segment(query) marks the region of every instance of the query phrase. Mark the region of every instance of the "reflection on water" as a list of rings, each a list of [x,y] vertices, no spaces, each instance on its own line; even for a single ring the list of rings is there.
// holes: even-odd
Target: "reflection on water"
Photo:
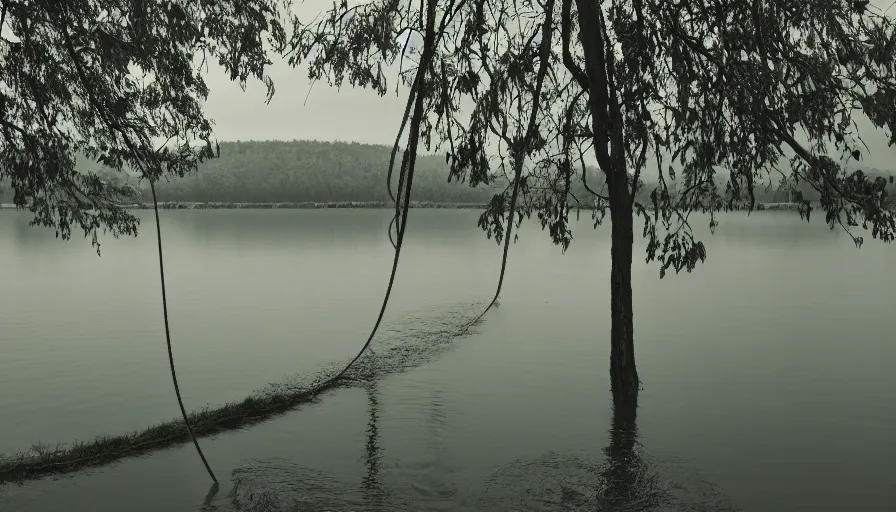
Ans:
[[[486,487],[486,503],[489,510],[511,510],[538,512],[571,511],[644,512],[648,511],[703,512],[724,512],[740,510],[729,501],[717,487],[702,480],[694,469],[680,462],[651,456],[639,442],[637,426],[637,404],[614,406],[608,442],[603,460],[596,460],[582,455],[550,453],[533,460],[519,460],[497,471]]]
[[[606,484],[606,490],[603,496],[603,502],[607,508],[614,510],[635,505],[641,508],[652,506],[663,501],[658,490],[656,475],[652,473],[651,469],[641,456],[637,444],[638,437],[637,424],[637,403],[622,403],[613,407],[609,444],[605,451],[607,459],[603,473],[603,479]]]
[[[395,497],[395,492],[381,481],[382,450],[379,440],[379,401],[376,381],[365,383],[368,411],[368,418],[364,448],[362,459],[365,472],[360,484],[357,488],[335,476],[282,459],[255,461],[235,470],[232,475],[233,486],[229,496],[229,504],[234,512],[270,512],[314,510],[366,510],[370,511],[413,510],[413,506]],[[206,501],[204,512],[217,511],[221,509]]]
[[[228,510],[235,512],[287,512],[340,510],[391,511],[413,511],[445,507],[452,510],[542,512],[596,511],[617,512],[675,511],[680,512],[733,512],[741,509],[731,504],[717,487],[704,481],[694,469],[678,461],[652,457],[640,443],[638,437],[636,404],[614,406],[609,433],[609,440],[602,459],[571,453],[547,453],[535,459],[521,459],[497,468],[480,485],[468,490],[462,499],[457,499],[458,492],[444,494],[435,502],[430,491],[418,485],[407,485],[400,474],[383,467],[384,452],[380,444],[380,402],[376,383],[367,385],[368,421],[362,458],[365,472],[358,486],[337,476],[282,459],[257,460],[236,469],[232,476],[233,485],[227,509],[206,505],[204,512]],[[431,397],[430,435],[434,446],[440,447],[440,430],[446,420],[436,391]],[[435,487],[454,488],[453,481],[432,481],[428,482]]]
[[[372,382],[365,386],[368,403],[368,413],[369,417],[367,425],[364,461],[366,472],[362,480],[362,487],[366,504],[369,510],[382,510],[384,505],[388,500],[387,490],[380,480],[379,476],[381,461],[381,449],[379,445],[379,403],[377,398],[376,383]]]

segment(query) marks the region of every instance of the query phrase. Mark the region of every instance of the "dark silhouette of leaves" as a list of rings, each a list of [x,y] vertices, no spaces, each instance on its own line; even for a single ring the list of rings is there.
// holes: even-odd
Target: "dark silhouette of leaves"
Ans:
[[[562,35],[553,43],[551,64],[537,115],[538,131],[524,149],[513,145],[523,130],[536,79],[538,40],[545,17],[544,5],[533,1],[486,3],[458,0],[441,6],[443,39],[426,83],[437,92],[426,99],[430,119],[420,136],[445,154],[450,180],[465,181],[474,187],[505,178],[479,221],[488,236],[503,240],[513,182],[507,168],[516,150],[526,153],[526,167],[519,190],[522,219],[535,214],[554,242],[566,248],[570,242],[569,208],[578,204],[597,205],[596,221],[610,205],[601,190],[573,193],[566,186],[578,172],[582,156],[603,136],[609,144],[598,149],[598,165],[605,175],[624,172],[631,199],[628,207],[646,222],[645,237],[668,242],[648,244],[647,260],[658,260],[662,269],[689,270],[707,254],[703,244],[693,239],[688,219],[691,212],[707,213],[714,229],[718,211],[755,209],[760,202],[799,202],[804,215],[820,207],[831,227],[867,226],[875,238],[890,241],[896,231],[890,189],[841,163],[860,155],[861,139],[851,114],[858,109],[896,143],[896,27],[892,18],[863,3],[813,0],[798,8],[787,2],[716,2],[711,4],[647,0],[615,1],[602,4],[596,30],[607,49],[602,56],[607,122],[600,137],[593,129],[576,3],[566,0],[555,7],[554,28]],[[315,78],[373,88],[382,94],[387,90],[382,70],[410,58],[397,36],[413,33],[421,17],[416,3],[380,0],[353,7],[338,4],[321,19],[301,25],[288,46],[293,63],[308,63]],[[465,112],[460,104],[472,105],[472,112]],[[650,166],[651,180],[641,177]]]
[[[118,205],[133,199],[133,187],[97,179],[95,173],[78,171],[75,158],[82,155],[114,170],[137,169],[147,178],[182,176],[195,170],[200,163],[213,157],[212,126],[201,109],[209,92],[202,75],[204,59],[216,59],[233,79],[243,83],[251,77],[265,82],[271,95],[274,85],[265,74],[269,50],[283,48],[287,34],[278,20],[279,0],[169,1],[124,0],[22,1],[4,0],[1,24],[9,35],[2,42],[0,84],[0,176],[13,192],[13,203],[34,213],[33,223],[56,228],[58,237],[70,238],[72,226],[78,225],[99,249],[97,234],[100,229],[116,235],[137,233],[137,219]]]

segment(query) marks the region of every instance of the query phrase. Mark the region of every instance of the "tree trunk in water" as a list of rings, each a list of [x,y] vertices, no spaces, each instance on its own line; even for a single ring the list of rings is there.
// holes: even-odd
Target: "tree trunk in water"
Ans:
[[[612,59],[608,67],[605,56],[612,58],[612,52],[605,52],[607,37],[603,32],[604,26],[600,3],[593,0],[576,0],[579,19],[580,38],[585,56],[585,78],[579,76],[580,84],[588,90],[595,156],[599,166],[605,175],[609,194],[609,208],[612,225],[611,312],[611,389],[615,406],[636,403],[639,385],[634,355],[631,275],[633,240],[633,194],[630,189],[626,165],[624,119],[612,72]]]
[[[633,254],[634,224],[629,190],[625,178],[610,187],[610,214],[612,226],[611,231],[612,240],[611,245],[611,363],[610,367],[611,387],[614,403],[618,406],[628,403],[636,403],[640,384],[636,368],[633,335],[633,314],[631,274]]]

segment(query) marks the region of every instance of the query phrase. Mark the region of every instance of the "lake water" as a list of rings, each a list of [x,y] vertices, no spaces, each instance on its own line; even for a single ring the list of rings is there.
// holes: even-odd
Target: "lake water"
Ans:
[[[334,391],[318,402],[249,429],[200,440],[222,483],[217,497],[202,505],[210,481],[190,444],[97,469],[0,488],[0,511],[392,510],[573,510],[575,503],[587,507],[612,438],[608,370],[609,341],[608,226],[593,231],[584,213],[568,253],[562,255],[535,223],[524,226],[511,254],[502,302],[470,336],[459,339],[433,362],[379,379],[373,386]],[[637,418],[639,471],[675,499],[664,510],[819,511],[892,511],[896,505],[896,348],[894,247],[870,240],[858,251],[845,234],[802,222],[793,211],[724,216],[716,235],[706,237],[709,259],[693,273],[658,279],[658,268],[635,259],[634,280],[637,360],[644,385]],[[352,210],[276,211],[163,211],[172,335],[184,399],[189,410],[242,398],[254,390],[353,356],[369,333],[387,282],[393,251],[386,237],[389,212]],[[63,244],[49,230],[27,227],[28,214],[0,211],[0,410],[0,452],[133,431],[179,415],[168,374],[151,212],[139,212],[144,221],[138,239],[104,240],[102,258],[82,239]],[[475,226],[478,212],[415,210],[410,215],[406,245],[384,330],[415,330],[422,341],[443,320],[473,317],[494,291],[501,249]]]

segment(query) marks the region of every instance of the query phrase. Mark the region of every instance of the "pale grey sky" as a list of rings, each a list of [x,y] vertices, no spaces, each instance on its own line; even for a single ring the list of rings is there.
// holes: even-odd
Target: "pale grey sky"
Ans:
[[[216,66],[211,66],[207,82],[211,91],[207,104],[207,114],[216,121],[215,130],[218,140],[275,140],[312,139],[330,141],[338,140],[391,145],[397,132],[406,101],[407,90],[399,90],[401,96],[395,96],[395,73],[389,76],[390,92],[382,98],[371,90],[355,89],[347,85],[339,91],[323,82],[312,85],[305,67],[292,68],[283,60],[271,59],[276,61],[269,73],[275,83],[276,93],[269,105],[265,104],[265,87],[259,83],[249,83],[245,92]],[[305,21],[311,21],[317,14],[332,8],[333,0],[293,0],[292,11]],[[348,0],[349,7],[362,2],[356,0]]]
[[[249,82],[245,93],[216,66],[211,66],[207,81],[211,90],[207,105],[207,113],[215,122],[215,130],[218,140],[274,140],[311,139],[331,141],[339,140],[392,145],[400,121],[406,99],[406,91],[402,90],[397,97],[394,91],[394,75],[389,77],[392,90],[382,97],[369,90],[354,89],[346,85],[339,91],[322,82],[315,83],[312,89],[305,67],[291,68],[283,61],[277,61],[269,72],[276,85],[276,92],[270,104],[265,105],[265,90],[262,84]],[[860,123],[863,136],[872,152],[864,155],[861,165],[896,170],[896,147],[887,147],[885,132],[877,130],[863,119]],[[329,0],[308,0],[300,6],[301,14],[315,13],[332,5]],[[871,1],[885,10],[893,0],[875,0]]]
[[[265,105],[265,87],[258,83],[250,83],[244,92],[218,69],[211,68],[207,81],[211,91],[207,104],[207,113],[215,122],[216,136],[221,140],[311,139],[353,141],[392,145],[400,123],[407,96],[396,96],[394,89],[382,98],[372,91],[343,87],[341,92],[322,82],[315,83],[312,89],[305,67],[293,69],[284,63],[276,62],[270,73],[277,90],[269,105]]]

